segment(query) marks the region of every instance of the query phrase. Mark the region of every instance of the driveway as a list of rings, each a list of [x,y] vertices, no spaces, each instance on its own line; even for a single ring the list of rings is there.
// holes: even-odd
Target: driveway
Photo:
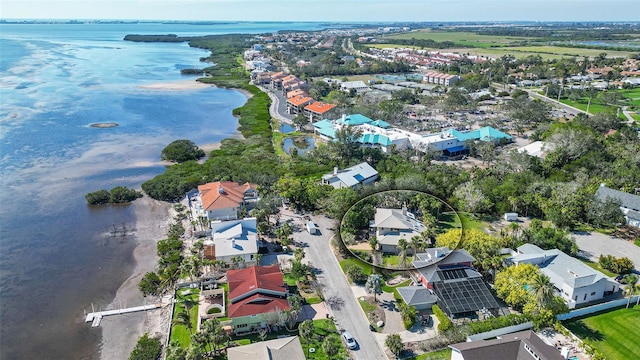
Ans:
[[[348,330],[358,342],[359,348],[354,351],[349,351],[352,358],[366,360],[385,360],[386,357],[369,329],[368,322],[362,309],[354,296],[337,260],[330,247],[330,239],[333,235],[331,229],[335,226],[334,221],[322,216],[315,216],[311,218],[319,227],[321,235],[311,235],[305,231],[294,232],[293,239],[305,248],[306,258],[311,264],[319,270],[317,277],[319,282],[323,287],[323,292],[328,309],[335,319],[338,329]],[[304,220],[297,217],[296,224],[300,228],[304,228]]]
[[[584,256],[595,262],[597,262],[600,255],[612,255],[616,257],[627,257],[634,263],[636,271],[640,270],[640,247],[629,241],[622,240],[611,236],[595,232],[573,232],[572,234],[575,238],[578,246]]]

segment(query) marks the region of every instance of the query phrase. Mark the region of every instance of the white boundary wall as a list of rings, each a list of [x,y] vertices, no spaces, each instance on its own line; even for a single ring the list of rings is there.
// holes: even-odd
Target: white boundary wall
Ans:
[[[604,303],[594,305],[570,311],[569,313],[559,314],[557,317],[558,320],[566,320],[590,314],[601,311],[606,310],[617,307],[626,306],[628,299],[624,298]],[[630,301],[631,305],[634,305],[637,300],[639,295],[637,295],[632,297]]]

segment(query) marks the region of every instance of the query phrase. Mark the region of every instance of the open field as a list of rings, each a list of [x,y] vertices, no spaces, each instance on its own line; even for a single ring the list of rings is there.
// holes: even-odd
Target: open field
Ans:
[[[422,47],[409,45],[391,44],[381,44],[375,43],[377,44],[367,44],[368,47],[373,48],[379,49],[390,48],[402,48],[419,49],[417,50],[422,49]]]
[[[481,35],[470,32],[442,32],[427,30],[419,30],[413,32],[387,36],[384,38],[391,39],[430,39],[437,42],[450,41],[462,46],[481,47],[487,47],[504,46],[519,41],[531,40],[530,38],[505,36]]]
[[[592,101],[589,107],[589,112],[592,114],[604,112],[615,112],[617,108],[601,104],[593,100]],[[568,99],[560,99],[560,102],[572,106],[581,110],[586,111],[588,103],[588,98],[581,98],[576,101]]]
[[[627,56],[633,52],[625,51],[605,50],[599,49],[577,48],[554,46],[524,46],[520,47],[509,47],[509,49],[515,52],[531,52],[544,54],[559,55],[567,57],[573,56],[582,57],[586,56],[590,57],[594,57],[602,53],[607,53],[607,57],[629,57]]]
[[[537,55],[541,56],[544,60],[551,59],[558,59],[570,57],[557,54],[548,54],[535,52],[525,51],[515,51],[510,47],[501,47],[499,48],[461,48],[443,49],[439,49],[439,51],[475,55],[487,57],[498,58],[505,55],[512,55],[516,58],[522,58],[533,55]]]
[[[636,88],[632,89],[618,90],[622,95],[630,100],[629,104],[633,106],[640,107],[640,88]]]
[[[624,308],[603,313],[581,319],[568,321],[564,325],[576,335],[589,344],[593,346],[609,360],[623,360],[635,358],[640,354],[640,342],[637,341],[637,326],[640,322],[640,306],[635,306],[628,309]]]

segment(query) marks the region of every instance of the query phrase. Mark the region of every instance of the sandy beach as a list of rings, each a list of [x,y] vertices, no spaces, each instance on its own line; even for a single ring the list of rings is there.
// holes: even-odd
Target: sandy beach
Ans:
[[[171,204],[154,200],[146,196],[135,201],[136,229],[135,234],[137,245],[134,254],[136,265],[134,272],[120,287],[113,302],[109,305],[109,309],[142,305],[161,301],[159,298],[144,298],[138,288],[138,283],[144,274],[155,269],[157,265],[156,245],[157,241],[165,237],[173,215]],[[164,345],[169,323],[168,318],[171,307],[167,306],[160,309],[123,315],[106,316],[101,322],[102,336],[101,360],[120,360],[128,358],[138,339],[146,332],[151,336],[160,338]]]
[[[143,85],[139,85],[138,87],[143,89],[152,90],[176,90],[174,91],[191,90],[200,89],[208,87],[215,86],[210,84],[206,84],[199,82],[194,79],[189,79],[187,80],[181,80],[169,82],[162,82]]]

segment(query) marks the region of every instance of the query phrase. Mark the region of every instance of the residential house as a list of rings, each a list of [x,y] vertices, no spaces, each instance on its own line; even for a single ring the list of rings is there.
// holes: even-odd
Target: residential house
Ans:
[[[436,295],[431,292],[430,290],[423,286],[406,286],[402,287],[398,287],[397,290],[398,293],[405,303],[416,308],[417,311],[426,310],[430,310],[434,304],[436,304],[438,299]]]
[[[374,219],[370,224],[370,228],[375,232],[381,251],[387,253],[396,253],[399,251],[398,246],[399,240],[403,239],[409,242],[413,236],[420,236],[422,232],[427,228],[412,214],[407,211],[406,206],[401,209],[376,208]]]
[[[353,90],[359,93],[361,92],[368,91],[369,87],[362,81],[346,81],[340,83],[340,90],[345,92],[349,92]]]
[[[517,265],[527,263],[538,266],[543,274],[549,277],[554,286],[570,308],[587,303],[600,300],[604,297],[613,293],[619,289],[619,284],[602,273],[590,267],[579,260],[572,257],[557,249],[543,250],[534,244],[525,244],[517,248],[517,254],[506,260],[507,264],[511,263]]]
[[[472,268],[472,264],[475,259],[464,249],[451,250],[446,247],[428,248],[424,253],[418,253],[413,261],[414,269],[410,275],[414,281],[423,285],[426,290],[437,297],[437,303],[443,311],[453,318],[474,315],[479,312],[485,315],[489,313],[497,314],[500,307],[483,280],[482,275]],[[420,290],[422,298],[427,298],[427,294],[424,290]]]
[[[248,183],[240,184],[229,181],[224,181],[220,182],[213,182],[198,186],[198,193],[188,196],[189,204],[194,218],[205,217],[212,221],[219,220],[233,220],[238,219],[240,210],[243,209],[249,210],[253,208],[258,200],[257,185]]]
[[[353,188],[359,185],[363,185],[373,183],[378,177],[378,172],[370,165],[366,162],[364,162],[340,171],[336,166],[333,172],[322,176],[322,184],[330,185],[337,189],[348,187]]]
[[[319,101],[315,101],[305,106],[304,111],[304,115],[309,118],[310,122],[314,122],[331,117],[335,116],[337,108],[335,104],[325,103]]]
[[[231,320],[233,329],[237,333],[244,333],[251,332],[277,324],[282,311],[291,309],[287,299],[288,289],[283,279],[283,275],[277,264],[269,266],[252,266],[244,269],[227,271],[227,275],[229,290],[229,297],[228,316]]]
[[[242,266],[256,264],[256,256],[258,252],[258,243],[256,223],[256,218],[246,218],[241,220],[221,221],[215,221],[210,224],[212,232],[211,239],[204,241],[205,249],[205,255],[208,259],[215,260],[221,260],[230,265],[237,259],[237,263]]]
[[[625,217],[627,225],[640,228],[640,196],[635,195],[606,187],[606,184],[601,184],[596,193],[596,197],[604,202],[607,198],[611,198],[617,200],[621,203],[620,208]],[[640,191],[640,188],[636,189]]]
[[[282,88],[282,79],[288,75],[285,72],[281,71],[271,74],[271,87],[274,89],[278,89],[278,90]]]
[[[503,335],[495,339],[487,340],[471,341],[450,345],[448,346],[452,349],[451,360],[485,360],[489,359],[512,360],[561,360],[565,359],[556,348],[546,343],[535,334],[535,332],[530,330]]]
[[[305,359],[305,355],[298,336],[291,336],[265,341],[257,342],[246,345],[226,348],[227,360],[244,360],[248,359],[255,360],[282,360]]]
[[[309,104],[314,101],[313,98],[303,95],[300,95],[287,99],[287,113],[294,114],[303,113],[304,108]]]
[[[308,93],[302,89],[297,89],[289,92],[287,92],[286,97],[287,99],[298,96],[302,95],[304,96],[308,96]]]

